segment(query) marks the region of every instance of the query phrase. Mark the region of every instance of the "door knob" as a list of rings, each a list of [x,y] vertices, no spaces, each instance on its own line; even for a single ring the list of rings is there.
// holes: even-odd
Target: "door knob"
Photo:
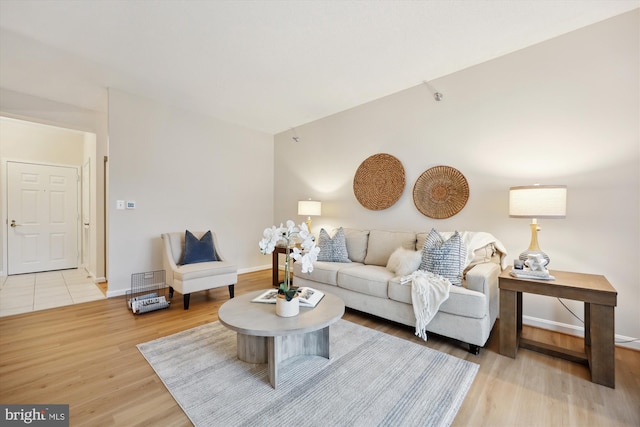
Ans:
[[[21,226],[21,224],[17,224],[14,219],[13,221],[12,219],[10,226],[13,227]]]

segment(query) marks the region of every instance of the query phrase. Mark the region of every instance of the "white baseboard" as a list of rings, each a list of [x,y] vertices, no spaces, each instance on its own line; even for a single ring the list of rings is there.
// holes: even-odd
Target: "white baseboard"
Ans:
[[[238,270],[238,274],[242,274],[270,269],[273,267],[269,264],[270,265],[266,265],[248,268],[240,269]]]
[[[260,266],[242,269],[238,269],[238,274],[243,274],[262,270],[271,269],[271,265],[266,265],[264,266]],[[106,294],[108,298],[116,297],[126,295],[127,289],[116,290],[112,291],[108,290]],[[264,286],[266,287],[270,286],[270,282]]]
[[[127,289],[120,289],[122,290],[109,291],[108,289],[106,294],[107,298],[117,297],[121,296],[126,295]]]
[[[523,315],[523,324],[544,329],[555,331],[575,336],[584,337],[584,328],[582,327],[544,319]],[[615,340],[615,345],[640,351],[640,339],[616,334],[614,338]]]

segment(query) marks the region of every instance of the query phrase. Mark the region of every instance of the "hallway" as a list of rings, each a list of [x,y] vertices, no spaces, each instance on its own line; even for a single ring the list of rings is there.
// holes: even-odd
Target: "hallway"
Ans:
[[[30,312],[107,298],[104,294],[83,269],[53,271],[0,277],[0,317]]]

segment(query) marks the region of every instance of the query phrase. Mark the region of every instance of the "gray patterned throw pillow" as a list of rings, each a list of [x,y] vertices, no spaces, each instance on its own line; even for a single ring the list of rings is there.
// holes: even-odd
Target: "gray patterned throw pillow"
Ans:
[[[462,277],[466,255],[466,248],[459,233],[456,231],[450,239],[444,241],[439,233],[434,229],[432,229],[426,239],[422,251],[422,259],[419,269],[443,276],[449,280],[453,285],[462,286]]]
[[[348,263],[352,261],[348,257],[346,246],[346,241],[344,231],[342,227],[340,227],[332,239],[324,228],[321,229],[319,235],[317,245],[320,249],[317,260],[320,261],[337,262]]]

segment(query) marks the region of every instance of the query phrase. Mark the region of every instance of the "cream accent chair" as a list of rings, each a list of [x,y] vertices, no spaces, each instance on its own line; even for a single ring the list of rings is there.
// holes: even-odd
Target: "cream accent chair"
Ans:
[[[237,281],[237,266],[225,260],[220,251],[220,247],[217,241],[216,234],[212,232],[215,254],[219,261],[205,262],[183,265],[179,265],[183,257],[185,246],[185,232],[161,233],[163,244],[163,262],[166,273],[166,281],[170,288],[170,297],[173,296],[174,289],[183,295],[184,310],[189,309],[190,293],[224,286],[228,286],[230,298],[234,298],[234,286]],[[192,232],[199,239],[207,232]]]

